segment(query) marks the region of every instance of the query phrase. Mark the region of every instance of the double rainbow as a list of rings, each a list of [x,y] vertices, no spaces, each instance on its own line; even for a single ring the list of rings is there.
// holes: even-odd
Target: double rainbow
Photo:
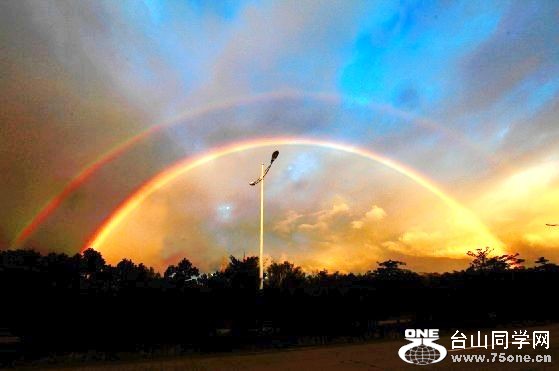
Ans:
[[[294,91],[287,92],[276,92],[254,95],[207,105],[199,109],[193,110],[164,124],[153,126],[132,137],[106,152],[76,175],[64,188],[61,192],[48,201],[17,235],[13,243],[16,246],[22,245],[46,220],[71,195],[98,172],[102,168],[148,138],[168,127],[190,120],[195,119],[216,111],[224,110],[239,106],[285,99],[306,99],[335,104],[339,104],[348,101],[339,95],[328,93],[313,93]],[[113,217],[119,222],[124,217],[120,212],[128,208],[127,204],[136,205],[139,201],[132,201],[137,197],[142,200],[140,195],[154,185],[169,182],[174,178],[172,174],[179,175],[199,165],[228,154],[244,150],[269,145],[265,143],[313,145],[349,152],[377,161],[407,176],[435,194],[451,207],[457,210],[467,210],[443,192],[430,181],[413,170],[405,166],[373,152],[348,145],[309,139],[280,138],[274,139],[253,140],[249,142],[234,144],[219,148],[208,154],[180,161],[148,181],[129,197],[106,220],[102,226],[111,228]],[[431,131],[435,131],[456,142],[481,154],[479,149],[462,137],[431,120],[415,116],[388,105],[370,104],[365,107],[383,111]],[[97,230],[96,235],[106,235],[102,227]],[[93,244],[98,239],[92,238],[89,243]]]

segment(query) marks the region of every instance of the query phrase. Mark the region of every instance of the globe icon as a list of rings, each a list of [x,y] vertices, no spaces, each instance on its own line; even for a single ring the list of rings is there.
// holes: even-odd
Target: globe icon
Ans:
[[[410,349],[405,353],[405,358],[410,362],[419,365],[425,365],[430,364],[438,360],[440,356],[440,352],[434,348],[427,346],[422,344],[422,345],[417,346]]]

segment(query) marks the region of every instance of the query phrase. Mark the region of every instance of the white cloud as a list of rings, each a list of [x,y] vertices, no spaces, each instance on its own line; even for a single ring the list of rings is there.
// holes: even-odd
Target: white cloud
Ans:
[[[364,216],[360,219],[352,221],[351,224],[353,229],[362,229],[366,224],[370,224],[371,222],[375,222],[383,220],[387,215],[384,209],[376,205],[373,205],[370,210],[366,212]]]
[[[371,220],[379,221],[385,218],[387,214],[386,213],[383,209],[375,205],[373,205],[373,207],[365,214],[365,218]]]

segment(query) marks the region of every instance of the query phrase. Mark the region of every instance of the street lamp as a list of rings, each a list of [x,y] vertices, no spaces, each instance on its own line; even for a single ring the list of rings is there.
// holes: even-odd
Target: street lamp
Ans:
[[[263,288],[263,231],[264,209],[264,178],[270,169],[273,163],[279,155],[279,151],[277,150],[273,152],[270,163],[266,169],[264,169],[264,163],[261,164],[261,177],[254,181],[249,183],[249,185],[254,186],[259,183],[261,184],[261,191],[260,214],[260,238],[259,261],[259,276],[260,290],[264,289]]]

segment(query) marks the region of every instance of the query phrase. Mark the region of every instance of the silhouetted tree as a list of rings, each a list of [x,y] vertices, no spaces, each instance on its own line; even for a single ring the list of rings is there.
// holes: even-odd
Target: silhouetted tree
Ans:
[[[125,289],[134,286],[138,278],[138,274],[137,267],[132,260],[127,259],[123,259],[118,263],[114,269],[113,275],[115,282],[116,288],[121,289]]]
[[[79,273],[81,256],[78,254],[72,257],[65,254],[50,253],[42,258],[40,264],[47,277],[46,279],[51,287],[63,288],[67,289],[79,287]]]
[[[36,270],[39,268],[40,264],[41,255],[37,252],[33,250],[23,249],[16,250],[12,250],[2,251],[0,256],[1,262],[4,267],[11,268],[20,268],[28,270]]]
[[[285,261],[282,263],[273,262],[267,269],[267,286],[271,287],[280,288],[291,288],[299,286],[305,281],[305,275],[301,268],[301,267],[296,266],[292,263]]]
[[[188,259],[184,258],[176,265],[172,265],[167,268],[164,274],[164,278],[178,287],[193,287],[196,283],[196,278],[200,275],[199,271]]]
[[[506,254],[498,256],[491,256],[492,249],[488,247],[484,249],[476,248],[476,252],[468,251],[467,255],[474,258],[467,271],[482,272],[500,272],[515,269],[522,269],[523,267],[524,259],[518,258],[519,254]]]
[[[469,251],[468,250],[467,255],[473,258],[473,260],[470,264],[468,270],[473,271],[479,271],[486,270],[488,266],[488,262],[492,249],[488,247],[483,248],[485,249],[478,248],[475,252]]]
[[[206,274],[206,273],[199,276],[197,280],[202,287],[206,287],[210,289],[222,289],[231,287],[230,283],[228,279],[223,271],[217,271],[215,272]]]
[[[93,278],[104,270],[106,264],[104,259],[100,253],[92,248],[89,248],[83,252],[82,255],[80,270],[86,279]]]
[[[258,257],[246,257],[241,260],[237,259],[233,256],[230,256],[230,261],[223,273],[229,282],[232,288],[251,289],[257,289],[259,286],[259,262]]]
[[[539,257],[535,262],[536,266],[534,268],[535,270],[540,271],[548,271],[546,272],[553,271],[559,271],[559,265],[552,263],[547,259],[544,257]]]
[[[379,280],[397,280],[415,278],[417,277],[417,274],[407,269],[400,268],[407,264],[404,262],[390,259],[382,262],[377,262],[378,266],[376,270],[368,272],[372,277]]]

